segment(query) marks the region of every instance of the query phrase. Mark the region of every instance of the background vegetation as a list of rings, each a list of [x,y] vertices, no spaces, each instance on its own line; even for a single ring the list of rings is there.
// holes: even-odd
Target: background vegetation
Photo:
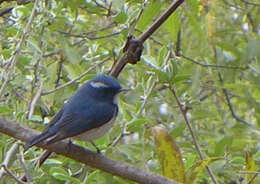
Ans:
[[[145,43],[141,61],[134,65],[127,65],[118,78],[123,87],[132,87],[133,91],[121,95],[119,100],[120,112],[115,125],[111,132],[94,142],[108,157],[158,173],[180,182],[193,183],[214,183],[204,166],[209,165],[218,183],[260,183],[259,170],[260,146],[259,141],[260,129],[260,5],[258,0],[187,0],[177,10]],[[0,0],[0,61],[1,67],[0,116],[8,118],[35,129],[42,130],[44,126],[78,87],[98,73],[108,73],[113,63],[123,54],[121,50],[129,33],[138,37],[173,1],[164,1],[116,0],[112,1],[102,0],[92,1],[88,0],[40,1],[35,9],[34,1],[9,1]],[[40,168],[34,166],[32,161],[39,157],[44,150],[34,147],[25,153],[25,163],[35,183],[134,183],[89,167],[64,157],[54,155]],[[1,133],[0,140],[0,157],[2,162],[7,152],[14,143],[14,139]],[[18,178],[24,174],[20,160],[14,156],[8,167]],[[14,183],[10,176],[6,174],[1,177],[0,183]],[[190,123],[200,149],[194,145],[194,139],[186,123]],[[89,143],[77,142],[77,144],[94,149]],[[203,162],[197,151],[202,151]],[[37,11],[32,16],[33,8]],[[181,107],[177,103],[176,99],[180,101]],[[19,45],[23,39],[25,44]]]

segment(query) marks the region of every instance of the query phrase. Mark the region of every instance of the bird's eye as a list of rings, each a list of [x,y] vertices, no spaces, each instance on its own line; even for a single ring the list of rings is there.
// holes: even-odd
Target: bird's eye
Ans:
[[[94,81],[90,83],[91,86],[95,88],[106,87],[106,88],[109,87],[108,85],[102,82],[101,82]]]

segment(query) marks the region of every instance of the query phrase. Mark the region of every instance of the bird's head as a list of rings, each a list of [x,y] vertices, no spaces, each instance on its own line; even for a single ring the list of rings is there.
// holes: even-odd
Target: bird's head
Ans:
[[[88,87],[89,87],[93,97],[97,99],[99,99],[103,101],[115,101],[117,94],[123,91],[127,91],[127,90],[122,88],[117,80],[111,76],[102,74],[95,77],[91,80],[88,83]]]

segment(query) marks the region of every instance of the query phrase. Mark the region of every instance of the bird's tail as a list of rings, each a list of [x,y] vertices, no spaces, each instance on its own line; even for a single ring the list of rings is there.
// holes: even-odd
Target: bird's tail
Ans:
[[[48,131],[46,132],[44,132],[34,137],[28,142],[25,144],[24,149],[25,151],[29,149],[31,147],[41,142],[50,137],[54,135],[55,133]]]

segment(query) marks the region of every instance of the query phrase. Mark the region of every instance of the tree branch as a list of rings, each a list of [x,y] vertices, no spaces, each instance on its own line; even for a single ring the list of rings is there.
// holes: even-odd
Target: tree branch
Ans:
[[[61,141],[55,144],[47,145],[42,143],[37,146],[67,157],[90,166],[121,177],[140,183],[145,184],[179,184],[176,182],[171,180],[157,174],[155,174],[133,166],[113,160],[103,155],[89,150],[69,142],[70,141]],[[38,134],[37,132],[27,127],[21,125],[13,121],[4,119],[0,117],[0,132],[8,135],[15,138],[23,141],[27,141]]]
[[[15,174],[10,171],[7,167],[6,165],[2,165],[2,167],[6,172],[6,173],[12,177],[18,184],[26,184],[24,182],[19,179],[19,178],[15,176]]]
[[[237,67],[229,66],[219,65],[205,64],[197,61],[191,58],[184,55],[180,54],[181,57],[191,62],[201,66],[204,67],[209,67],[218,68],[229,69],[233,69],[244,70],[248,69],[248,66],[242,67]]]
[[[143,48],[142,44],[162,25],[169,17],[184,1],[185,0],[178,0],[177,2],[173,2],[167,10],[158,18],[157,19],[144,33],[140,35],[138,39],[134,39],[133,37],[128,38],[127,42],[124,48],[124,54],[117,62],[112,68],[110,73],[113,77],[117,78],[120,73],[123,69],[127,63],[135,64],[140,60],[141,54]]]
[[[16,153],[18,152],[18,142],[15,142],[7,152],[5,155],[4,159],[2,163],[2,166],[5,165],[7,167],[12,164],[13,160],[15,160],[16,157]],[[4,173],[5,172],[3,167],[0,170],[0,180],[3,177]]]
[[[138,40],[143,43],[146,40],[163,24],[169,17],[184,1],[185,0],[179,0],[176,2],[174,1],[166,11],[151,25],[143,34],[139,36]]]
[[[251,126],[251,124],[250,124],[241,118],[239,117],[238,116],[235,112],[233,108],[233,106],[230,99],[228,92],[226,88],[222,88],[222,90],[225,96],[227,103],[228,106],[231,112],[231,114],[235,120],[236,119],[239,123],[240,122],[247,126]],[[220,73],[218,73],[219,81],[223,84],[224,82]]]
[[[178,98],[177,94],[176,94],[175,90],[171,85],[169,88],[170,90],[173,94],[175,98],[181,112],[188,128],[190,133],[192,137],[193,144],[194,144],[197,151],[201,160],[204,160],[204,157],[201,150],[196,137],[195,134],[192,129],[191,124],[188,119],[187,116],[187,109],[183,107],[183,106]],[[206,170],[208,171],[209,175],[211,178],[214,184],[218,184],[218,183],[215,176],[214,175],[214,174],[208,165],[207,167],[206,165]]]

